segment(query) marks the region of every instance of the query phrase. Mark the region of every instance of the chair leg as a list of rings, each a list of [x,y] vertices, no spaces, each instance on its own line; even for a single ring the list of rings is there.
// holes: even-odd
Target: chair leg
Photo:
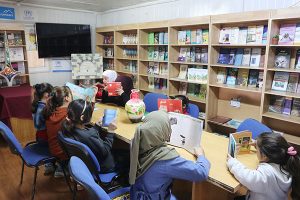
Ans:
[[[61,163],[60,164],[62,167],[63,172],[65,180],[72,194],[73,193],[72,186],[71,188],[70,182],[66,174],[65,167],[64,169],[65,165]]]
[[[76,200],[77,187],[77,183],[75,181],[74,183],[73,196],[73,200]]]
[[[32,194],[31,200],[33,200],[35,195],[36,182],[37,176],[38,167],[35,167],[34,181],[33,183]]]
[[[22,185],[23,180],[24,166],[24,161],[22,159],[22,169],[21,174],[20,185]]]

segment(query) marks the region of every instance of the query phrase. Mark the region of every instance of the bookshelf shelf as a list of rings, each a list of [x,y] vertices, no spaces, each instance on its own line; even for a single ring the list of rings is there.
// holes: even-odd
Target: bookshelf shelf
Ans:
[[[225,123],[224,124],[216,122],[211,120],[207,120],[207,122],[213,124],[224,127],[231,129],[235,131],[236,129],[236,128]]]
[[[133,60],[138,61],[138,58],[131,58],[127,57],[129,58],[125,57],[118,57],[115,59],[122,60]]]
[[[140,46],[168,46],[168,44],[140,44]]]
[[[184,82],[194,84],[206,85],[208,83],[203,83],[192,81],[187,80],[185,79],[173,78],[169,78],[169,80],[174,81],[180,82]]]
[[[284,121],[293,123],[299,125],[300,125],[300,117],[296,117],[294,116],[281,114],[270,112],[265,112],[264,114],[263,112],[263,117],[266,117],[275,119]]]
[[[275,45],[271,44],[270,47],[275,48],[279,48],[277,47],[281,48],[279,47],[286,48],[299,48],[300,46],[300,45],[295,45],[293,44],[289,45],[285,45],[281,44]]]
[[[245,66],[240,66],[230,65],[216,64],[212,64],[209,66],[213,67],[217,67],[230,68],[246,69],[251,69],[264,70],[264,68],[259,67]]]
[[[156,93],[167,94],[167,90],[153,89],[145,88],[141,88],[140,86],[140,89],[141,91],[150,92]]]
[[[151,74],[139,74],[140,76],[149,77],[153,77],[158,78],[167,79],[169,78],[165,75],[161,75]]]
[[[134,46],[134,47],[139,45],[137,44],[115,44],[118,46],[126,46],[124,47],[129,46]]]
[[[116,70],[116,72],[127,74],[136,75],[139,73],[135,72],[134,72],[122,70]]]
[[[300,98],[300,94],[298,93],[284,92],[280,91],[268,90],[264,92],[266,93],[264,94],[274,95],[287,97],[296,98]]]
[[[246,91],[247,92],[260,93],[262,92],[261,88],[255,88],[245,87],[237,85],[233,85],[221,84],[209,84],[209,86],[213,87],[224,88],[234,90]]]
[[[210,45],[206,44],[170,44],[170,46],[177,47],[207,47]]]
[[[271,71],[278,71],[287,72],[291,72],[300,73],[300,68],[299,70],[295,69],[291,69],[277,68],[269,68],[266,70]]]
[[[26,45],[8,45],[8,46],[13,48],[16,47],[26,47]]]
[[[139,59],[139,61],[144,62],[153,62],[164,63],[168,63],[168,61],[156,60],[151,60]]]
[[[264,48],[268,45],[264,44],[212,44],[213,47],[246,47],[244,48],[251,47],[260,47]]]
[[[115,45],[113,44],[97,44],[97,46],[103,46],[106,47],[104,46],[109,47],[113,47]]]
[[[204,100],[200,98],[187,94],[187,98],[188,97],[190,101],[196,102],[204,104],[206,104],[206,100]]]
[[[103,56],[104,59],[114,59],[114,57]]]
[[[209,64],[207,63],[203,63],[191,62],[187,62],[175,61],[171,61],[170,63],[188,65],[202,65],[206,66]]]

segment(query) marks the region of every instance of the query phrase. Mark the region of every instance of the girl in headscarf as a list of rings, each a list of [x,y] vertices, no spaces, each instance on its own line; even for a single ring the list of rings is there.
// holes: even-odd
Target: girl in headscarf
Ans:
[[[201,148],[195,149],[195,153],[198,158],[196,162],[187,160],[179,156],[175,149],[167,146],[166,142],[170,140],[171,130],[168,114],[163,111],[155,111],[148,114],[141,125],[137,127],[131,146],[129,182],[131,185],[130,198],[134,200],[168,199],[172,198],[171,189],[173,179],[180,179],[192,181],[200,181],[207,180],[210,167],[210,163],[204,156],[203,150]]]
[[[105,103],[111,103],[115,104],[119,106],[125,106],[126,102],[130,99],[131,90],[133,89],[133,82],[131,78],[127,76],[120,76],[118,77],[116,72],[112,70],[106,70],[103,74],[103,82],[105,86],[107,82],[121,82],[122,87],[118,90],[117,91],[117,92],[119,96],[108,96],[108,91],[107,93],[106,87],[104,87],[104,89],[102,93],[102,102]]]

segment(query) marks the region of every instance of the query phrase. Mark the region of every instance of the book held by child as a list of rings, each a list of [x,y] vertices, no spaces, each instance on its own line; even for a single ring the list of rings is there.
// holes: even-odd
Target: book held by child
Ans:
[[[250,144],[252,140],[252,134],[251,132],[246,130],[247,131],[243,131],[230,134],[229,139],[228,152],[234,159],[237,155],[242,154],[250,153]]]

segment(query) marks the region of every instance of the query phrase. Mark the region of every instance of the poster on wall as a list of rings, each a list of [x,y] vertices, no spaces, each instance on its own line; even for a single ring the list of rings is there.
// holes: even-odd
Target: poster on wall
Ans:
[[[37,49],[36,35],[35,28],[34,24],[26,24],[25,27],[25,32],[26,46],[28,51],[36,51]]]
[[[51,68],[52,66],[52,72],[71,72],[72,70],[71,61],[69,60],[56,59],[52,59]]]
[[[2,19],[15,20],[15,9],[13,8],[0,6],[0,19]]]
[[[102,76],[103,70],[103,57],[99,54],[71,54],[72,74],[72,79],[94,79],[99,78]]]

